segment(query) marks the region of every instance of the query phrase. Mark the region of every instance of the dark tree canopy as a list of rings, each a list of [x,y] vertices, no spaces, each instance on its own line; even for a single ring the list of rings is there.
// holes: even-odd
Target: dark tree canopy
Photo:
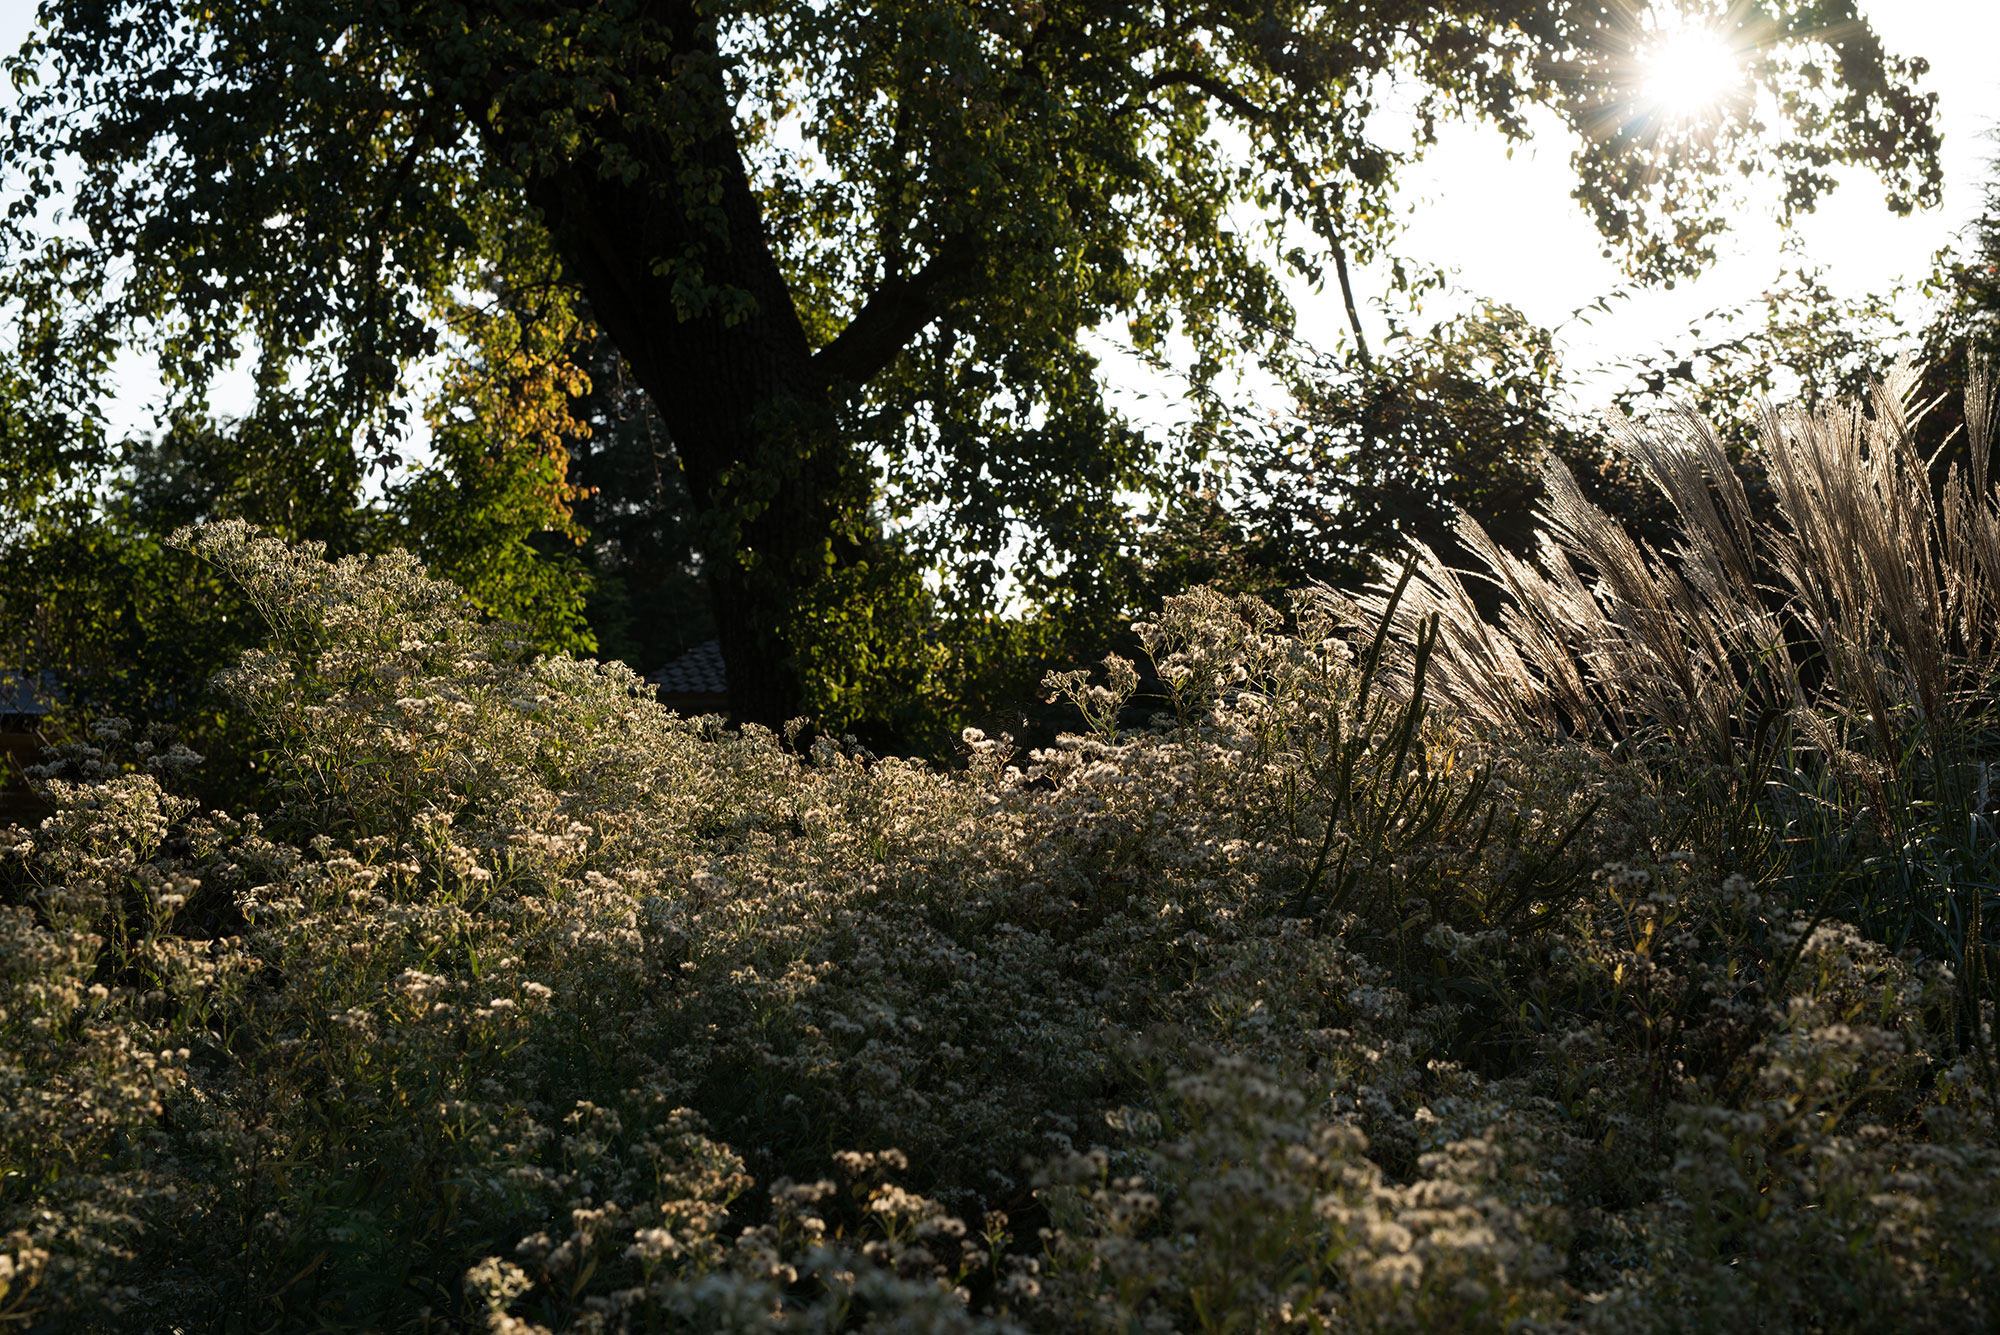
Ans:
[[[1781,178],[1788,210],[1809,209],[1841,162],[1873,168],[1899,210],[1938,196],[1933,97],[1916,89],[1925,64],[1888,55],[1850,0],[1695,2],[1671,22],[1636,0],[1434,0],[998,3],[431,3],[426,0],[46,0],[36,37],[11,65],[22,95],[1,154],[12,193],[7,258],[23,368],[73,404],[92,402],[121,341],[148,340],[190,398],[251,339],[262,385],[316,402],[369,449],[394,450],[405,386],[419,364],[464,335],[467,290],[580,296],[658,412],[685,478],[739,717],[777,723],[912,650],[891,642],[908,620],[872,614],[912,570],[945,568],[948,594],[974,606],[991,592],[1010,540],[1031,598],[1084,578],[1120,528],[1119,492],[1170,490],[1174,463],[1108,409],[1083,332],[1122,320],[1140,348],[1190,347],[1199,379],[1237,355],[1279,357],[1291,318],[1282,275],[1334,276],[1352,313],[1348,267],[1381,251],[1397,174],[1445,117],[1482,117],[1521,137],[1531,108],[1549,106],[1576,132],[1577,197],[1636,274],[1666,279],[1701,267],[1739,173]],[[1741,53],[1741,83],[1706,115],[1676,118],[1645,102],[1645,51],[1680,21],[1713,27]]]

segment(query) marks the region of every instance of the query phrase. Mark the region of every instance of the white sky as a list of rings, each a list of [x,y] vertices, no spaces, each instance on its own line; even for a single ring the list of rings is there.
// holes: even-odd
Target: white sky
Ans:
[[[1692,282],[1644,291],[1583,323],[1565,323],[1573,312],[1618,288],[1622,277],[1581,207],[1570,199],[1569,141],[1551,114],[1547,133],[1507,155],[1507,141],[1490,126],[1461,124],[1442,128],[1440,145],[1409,177],[1403,196],[1410,214],[1399,252],[1455,271],[1464,291],[1515,306],[1537,323],[1559,330],[1569,363],[1607,397],[1614,385],[1588,374],[1599,363],[1654,350],[1684,334],[1691,320],[1754,298],[1778,275],[1785,233],[1776,220],[1772,189],[1719,242],[1719,263]],[[1841,172],[1843,184],[1795,226],[1807,260],[1823,268],[1829,287],[1844,297],[1886,292],[1902,278],[1921,279],[1934,255],[1974,218],[1999,145],[1989,136],[2000,116],[2000,0],[1862,0],[1861,7],[1891,53],[1930,60],[1925,86],[1938,94],[1943,136],[1944,199],[1940,207],[1900,218],[1887,210],[1881,185],[1864,171]],[[1345,328],[1345,313],[1329,295],[1311,299],[1306,321],[1334,341]],[[1380,337],[1381,319],[1364,310],[1363,326]],[[1373,292],[1387,285],[1376,275]]]
[[[1446,269],[1455,288],[1427,297],[1419,324],[1467,308],[1477,298],[1511,305],[1556,335],[1578,390],[1571,409],[1595,415],[1624,383],[1608,364],[1674,346],[1689,347],[1688,326],[1711,313],[1750,303],[1797,257],[1781,253],[1789,234],[1776,221],[1777,188],[1750,189],[1733,228],[1717,240],[1718,262],[1692,281],[1636,291],[1582,320],[1571,315],[1628,284],[1583,210],[1572,198],[1571,138],[1553,113],[1543,111],[1531,141],[1513,146],[1490,124],[1441,124],[1438,145],[1403,175],[1399,200],[1405,227],[1392,249],[1413,262]],[[2000,111],[2000,0],[1861,0],[1860,7],[1893,55],[1926,57],[1933,67],[1920,86],[1939,95],[1944,189],[1941,205],[1901,218],[1887,210],[1882,185],[1864,170],[1836,170],[1841,185],[1794,225],[1792,239],[1836,296],[1856,298],[1922,279],[1933,258],[1975,218],[2000,145],[1992,136]],[[1099,342],[1116,403],[1136,420],[1164,428],[1187,418],[1175,381],[1152,374],[1110,342]],[[1330,274],[1324,292],[1292,285],[1303,339],[1331,351],[1348,338],[1347,317]],[[1376,302],[1389,288],[1386,268],[1353,273],[1364,331],[1378,350],[1387,329]],[[1277,392],[1253,373],[1230,397],[1257,404]],[[1898,311],[1907,321],[1923,312],[1914,297]],[[1705,324],[1710,340],[1722,326]]]
[[[1509,155],[1498,131],[1475,125],[1445,125],[1437,148],[1405,177],[1402,201],[1409,219],[1397,250],[1408,257],[1452,270],[1461,292],[1511,304],[1539,323],[1559,328],[1570,366],[1585,375],[1585,395],[1610,396],[1611,381],[1588,373],[1601,362],[1651,351],[1674,341],[1701,315],[1753,299],[1779,271],[1784,235],[1769,212],[1752,206],[1720,246],[1722,258],[1712,270],[1672,291],[1647,290],[1584,323],[1568,322],[1570,314],[1620,286],[1621,276],[1570,193],[1569,142],[1551,116],[1546,134]],[[1926,85],[1939,94],[1944,140],[1945,193],[1942,207],[1899,219],[1882,204],[1882,190],[1864,173],[1854,173],[1797,228],[1807,257],[1825,269],[1830,285],[1843,296],[1885,291],[1900,278],[1920,276],[1933,256],[1974,216],[1998,144],[1988,137],[2000,114],[2000,0],[1863,0],[1862,7],[1892,53],[1924,56],[1933,66]],[[147,366],[135,360],[121,368],[124,388],[113,410],[113,426],[142,427],[159,386]],[[1345,330],[1345,316],[1331,288],[1319,297],[1301,293],[1302,334],[1327,347],[1337,346]],[[15,50],[33,20],[34,0],[0,0],[0,49]],[[1365,326],[1379,343],[1383,321],[1368,301],[1387,287],[1382,275],[1362,270],[1355,275]],[[226,414],[247,407],[247,379],[238,375],[219,384],[213,406]],[[1133,393],[1147,388],[1148,378],[1113,363],[1106,369]],[[1127,398],[1126,407],[1143,420],[1160,420],[1161,400],[1142,403]]]

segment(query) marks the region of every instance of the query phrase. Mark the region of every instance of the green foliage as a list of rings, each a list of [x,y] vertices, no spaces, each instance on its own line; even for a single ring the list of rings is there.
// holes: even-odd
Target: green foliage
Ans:
[[[156,438],[68,451],[36,481],[34,470],[49,459],[26,406],[0,424],[0,471],[23,481],[0,516],[0,550],[11,575],[0,587],[0,661],[49,674],[62,711],[48,726],[56,737],[80,733],[97,717],[138,717],[172,729],[215,761],[201,781],[214,799],[256,780],[257,748],[208,688],[209,678],[258,641],[262,626],[231,585],[163,543],[168,534],[187,524],[234,517],[344,554],[411,542],[460,578],[483,611],[519,622],[542,648],[590,648],[583,612],[588,583],[577,561],[535,547],[545,534],[571,536],[561,439],[551,440],[573,386],[502,341],[489,358],[469,360],[436,401],[438,460],[390,491],[386,505],[368,496],[349,430],[318,416],[300,397],[267,392],[254,416],[224,424],[200,417],[173,420]],[[503,313],[496,341],[519,327]]]
[[[262,613],[270,634],[224,681],[273,758],[262,809],[202,815],[158,786],[185,754],[140,761],[110,723],[44,775],[58,815],[0,842],[0,1076],[19,1096],[0,1108],[0,1321],[51,1328],[567,1330],[1091,1330],[1658,1331],[1987,1328],[1994,1317],[1994,1087],[1979,1075],[1962,980],[1934,956],[1873,946],[1787,878],[1727,874],[1677,779],[1581,745],[1483,735],[1444,668],[1456,650],[1442,616],[1400,662],[1395,631],[1422,590],[1414,574],[1371,633],[1349,642],[1324,598],[1301,599],[1290,634],[1264,604],[1197,589],[1136,629],[1169,708],[1143,727],[1122,726],[1142,679],[1131,662],[1059,676],[1092,728],[1031,755],[969,731],[969,766],[945,773],[821,737],[798,753],[765,730],[678,719],[643,697],[627,669],[536,654],[402,554],[337,560],[222,523],[183,536]]]
[[[1948,299],[1944,318],[1933,337],[1949,345],[1952,341],[1963,340],[1971,356],[1991,358],[2000,348],[2000,181],[1989,183],[1986,207],[1972,229],[1972,243],[1967,252],[1948,268],[1941,286]],[[1962,364],[1963,359],[1953,357],[1951,364]]]
[[[211,571],[164,546],[153,534],[83,512],[60,510],[7,546],[9,577],[1,594],[9,633],[5,641],[8,658],[49,675],[60,694],[58,702],[80,715],[121,714],[181,723],[203,740],[225,723],[205,691],[210,675],[256,641],[262,632],[251,609]]]
[[[433,462],[396,487],[390,501],[406,542],[439,573],[455,581],[484,612],[525,626],[533,642],[545,652],[594,652],[599,646],[585,618],[591,582],[585,565],[571,550],[588,536],[572,517],[579,489],[569,481],[572,442],[591,429],[573,413],[573,404],[590,386],[574,359],[588,334],[566,307],[537,308],[528,294],[499,291],[483,303],[463,303],[456,312],[463,349],[449,359],[429,409]]]
[[[153,442],[129,442],[113,455],[119,467],[80,470],[60,489],[7,514],[0,545],[10,576],[0,587],[0,659],[46,675],[60,710],[42,729],[51,741],[84,731],[98,717],[137,717],[172,731],[215,761],[202,775],[205,788],[218,798],[254,780],[257,748],[208,688],[210,677],[259,641],[264,628],[233,585],[163,541],[183,524],[221,515],[249,518],[287,536],[309,537],[348,550],[379,539],[380,519],[357,505],[358,471],[347,443],[296,421],[252,419],[224,429],[205,422],[179,421]],[[33,446],[14,436],[0,440],[9,460],[22,460]]]
[[[1545,455],[1560,457],[1636,511],[1600,433],[1575,423],[1557,402],[1565,381],[1552,336],[1509,308],[1488,305],[1420,332],[1397,323],[1379,356],[1342,362],[1323,357],[1289,417],[1240,434],[1220,453],[1235,463],[1216,488],[1215,516],[1239,529],[1243,563],[1263,570],[1269,586],[1323,580],[1355,588],[1410,541],[1454,552],[1453,516],[1459,510],[1471,513],[1510,549],[1527,547],[1541,485],[1536,462]]]
[[[1617,365],[1631,380],[1613,400],[1619,410],[1642,419],[1691,407],[1714,425],[1735,464],[1756,472],[1756,445],[1761,433],[1760,404],[1767,399],[1813,406],[1866,396],[1873,381],[1887,375],[1910,338],[1894,310],[1901,292],[1872,294],[1856,299],[1841,298],[1827,286],[1823,271],[1800,260],[1781,268],[1760,298],[1762,323],[1745,324],[1746,310],[1715,311],[1689,327],[1687,343]],[[1728,330],[1727,337],[1711,332],[1718,323]],[[1768,510],[1768,493],[1757,508]]]
[[[1868,165],[1902,211],[1938,193],[1932,98],[1916,90],[1925,63],[1888,56],[1849,0],[1689,6],[1739,51],[1743,74],[1707,117],[1675,118],[1645,104],[1646,53],[1680,17],[1652,7],[1541,0],[1338,6],[1259,0],[1189,11],[1172,5],[583,6],[524,0],[477,7],[321,0],[254,5],[48,0],[35,36],[9,66],[22,92],[0,155],[23,201],[8,221],[8,296],[56,404],[88,406],[121,340],[150,342],[191,401],[250,337],[265,388],[288,382],[381,454],[394,451],[401,386],[451,342],[460,292],[488,285],[549,292],[552,312],[581,295],[653,399],[684,468],[740,714],[775,723],[803,704],[809,668],[846,680],[911,670],[917,651],[876,652],[872,609],[844,602],[882,586],[875,535],[888,521],[956,616],[990,609],[1004,552],[1036,603],[1100,602],[1123,535],[1122,494],[1176,495],[1197,459],[1169,458],[1110,411],[1081,333],[1123,319],[1143,350],[1186,337],[1199,383],[1230,361],[1259,355],[1286,369],[1284,273],[1320,279],[1385,251],[1395,181],[1448,116],[1481,117],[1522,138],[1531,107],[1548,106],[1576,133],[1577,198],[1636,274],[1665,279],[1706,263],[1738,171],[1782,180],[1787,214],[1811,207],[1837,162]],[[1387,138],[1377,111],[1392,84],[1415,132]],[[37,230],[59,196],[77,234]]]
[[[2000,163],[1995,163],[1996,176],[1987,183],[1984,206],[1956,253],[1940,253],[1924,290],[1936,302],[1937,313],[1924,330],[1919,357],[1925,373],[1920,396],[1932,407],[1923,430],[1927,452],[1968,469],[1973,463],[1964,450],[1967,424],[1962,413],[1969,370],[1976,365],[2000,363]]]

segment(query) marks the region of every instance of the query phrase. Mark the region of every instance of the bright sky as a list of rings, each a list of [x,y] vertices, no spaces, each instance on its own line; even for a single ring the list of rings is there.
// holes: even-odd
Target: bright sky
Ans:
[[[1457,283],[1469,293],[1514,305],[1539,324],[1559,328],[1572,368],[1587,375],[1595,365],[1681,341],[1691,320],[1755,298],[1779,272],[1784,235],[1771,208],[1774,190],[1719,243],[1719,263],[1691,283],[1642,293],[1583,323],[1566,323],[1570,314],[1619,287],[1621,275],[1613,262],[1600,257],[1601,241],[1580,207],[1570,199],[1569,142],[1551,115],[1547,134],[1508,155],[1506,141],[1488,126],[1455,125],[1441,129],[1441,144],[1411,176],[1403,195],[1411,211],[1400,252],[1457,271]],[[1990,0],[1862,0],[1861,7],[1892,53],[1929,59],[1928,88],[1938,94],[1943,134],[1944,197],[1941,207],[1899,219],[1885,207],[1883,189],[1865,172],[1853,171],[1797,228],[1807,260],[1824,268],[1827,284],[1843,297],[1886,292],[1901,278],[1919,279],[1933,256],[1975,217],[2000,144],[1990,136],[2000,117],[2000,4]],[[1345,313],[1330,295],[1312,299],[1308,320],[1333,345],[1345,328]],[[1381,330],[1381,320],[1364,311],[1363,327]],[[1608,396],[1613,385],[1600,378],[1590,385]],[[1372,291],[1386,287],[1376,275]]]
[[[1676,342],[1698,316],[1753,299],[1779,271],[1783,234],[1768,210],[1751,209],[1721,245],[1722,259],[1711,271],[1673,291],[1646,291],[1581,324],[1568,316],[1618,287],[1621,277],[1570,194],[1569,143],[1551,116],[1544,136],[1509,153],[1499,133],[1482,126],[1444,126],[1439,146],[1407,176],[1402,199],[1410,217],[1398,250],[1407,256],[1454,271],[1462,292],[1515,305],[1538,323],[1560,328],[1571,366],[1579,371]],[[1901,278],[1921,275],[1931,256],[1973,218],[1998,144],[1988,136],[2000,118],[2000,4],[1989,0],[1863,0],[1862,7],[1893,53],[1925,56],[1933,66],[1927,85],[1939,94],[1944,136],[1945,193],[1943,207],[1900,220],[1883,207],[1881,190],[1864,173],[1855,173],[1798,228],[1807,257],[1824,268],[1831,286],[1843,296],[1885,291]],[[1300,294],[1306,338],[1337,347],[1346,327],[1337,296]],[[114,409],[115,426],[141,427],[158,382],[136,361],[124,368],[125,391]],[[34,0],[0,0],[0,49],[15,50],[33,20]],[[238,377],[219,386],[214,406],[227,414],[247,407],[248,384]],[[1386,288],[1382,275],[1362,270],[1355,275],[1363,305]],[[1602,376],[1586,380],[1585,396],[1608,398],[1612,385]],[[1379,312],[1364,309],[1364,324],[1379,342],[1383,324]],[[1163,403],[1128,404],[1143,419],[1157,419]],[[1113,365],[1115,379],[1138,388],[1146,379]]]

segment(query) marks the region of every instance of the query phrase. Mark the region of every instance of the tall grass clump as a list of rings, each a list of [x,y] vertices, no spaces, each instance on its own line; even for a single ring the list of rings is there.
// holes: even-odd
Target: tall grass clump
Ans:
[[[1949,959],[1966,981],[1966,1033],[1985,1063],[1988,1038],[1973,1001],[1990,995],[1981,926],[2000,873],[1992,768],[2000,758],[2000,503],[1989,475],[1993,383],[1980,368],[1969,379],[1964,458],[1944,472],[1917,454],[1909,396],[1917,380],[1906,366],[1877,386],[1870,401],[1763,414],[1762,457],[1776,501],[1777,522],[1757,523],[1713,429],[1690,411],[1645,430],[1621,419],[1612,425],[1627,456],[1678,512],[1680,537],[1665,553],[1644,549],[1588,500],[1560,462],[1543,463],[1548,498],[1532,561],[1502,550],[1465,516],[1458,529],[1504,602],[1497,620],[1482,617],[1460,573],[1423,550],[1411,590],[1395,607],[1391,674],[1407,681],[1421,652],[1434,658],[1427,671],[1482,727],[1512,736],[1561,734],[1649,761],[1686,782],[1755,797],[1784,874],[1821,910],[1846,916],[1875,939]],[[1349,624],[1369,625],[1389,607],[1386,587],[1357,600],[1321,595]],[[1426,617],[1439,622],[1436,648],[1419,643]]]
[[[877,757],[850,741],[675,717],[624,667],[537,656],[404,555],[334,562],[226,523],[181,536],[261,608],[271,636],[219,682],[260,737],[261,809],[201,812],[175,790],[193,755],[118,719],[54,755],[39,777],[56,815],[0,835],[0,1326],[29,1330],[570,1332],[851,1330],[1063,1332],[1988,1329],[2000,1312],[2000,1179],[1992,1089],[1968,1054],[1964,970],[1926,938],[1887,944],[1875,921],[1838,913],[1795,867],[1751,863],[1663,756],[1743,769],[1743,736],[1819,736],[1698,695],[1678,715],[1670,676],[1619,687],[1597,630],[1484,627],[1453,603],[1449,572],[1419,566],[1366,609],[1309,593],[1291,611],[1194,589],[1137,631],[1166,694],[1143,724],[1134,663],[1050,676],[1087,727],[1038,752],[971,731],[951,771]],[[1781,606],[1730,627],[1686,680],[1730,699],[1781,688],[1810,624]],[[1764,741],[1767,771],[1826,777],[1780,790],[1775,847],[1847,811],[1849,768]],[[1572,566],[1571,618],[1592,606],[1670,659],[1667,615],[1619,610]],[[1703,598],[1693,557],[1636,553],[1630,570]],[[1557,685],[1521,637],[1561,632],[1573,678]],[[1795,684],[1794,711],[1841,690],[1832,666]],[[1820,712],[1852,754],[1868,716]],[[1919,758],[1875,782],[1942,782]]]

